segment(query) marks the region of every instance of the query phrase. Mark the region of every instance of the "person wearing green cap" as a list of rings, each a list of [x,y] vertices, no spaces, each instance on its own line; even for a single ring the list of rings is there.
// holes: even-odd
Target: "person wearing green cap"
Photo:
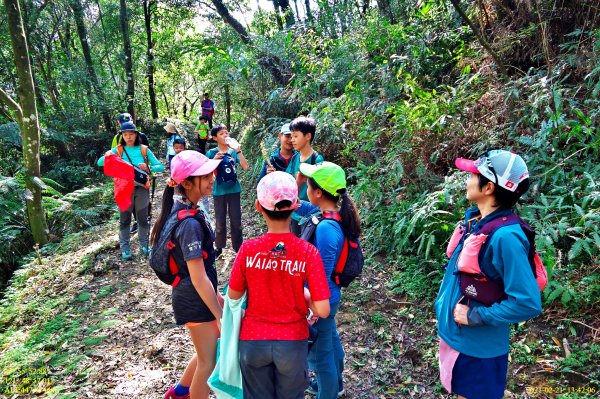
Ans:
[[[361,233],[360,219],[354,203],[347,194],[345,171],[339,166],[330,162],[323,162],[314,166],[304,163],[299,166],[300,181],[307,182],[307,194],[310,204],[303,201],[298,210],[298,214],[319,221],[311,238],[307,234],[308,224],[301,220],[300,225],[304,225],[302,237],[317,247],[321,255],[330,290],[330,315],[326,318],[318,319],[315,325],[318,331],[318,337],[309,354],[309,365],[316,374],[316,379],[312,380],[306,392],[317,395],[317,399],[333,399],[344,394],[342,374],[344,367],[344,353],[336,326],[335,318],[341,299],[340,287],[330,278],[343,248],[345,235],[356,239]]]

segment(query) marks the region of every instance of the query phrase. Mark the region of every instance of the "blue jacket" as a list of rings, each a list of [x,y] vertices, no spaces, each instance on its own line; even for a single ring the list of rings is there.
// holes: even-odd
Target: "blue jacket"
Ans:
[[[291,159],[286,159],[281,156],[281,150],[277,148],[277,151],[273,152],[269,160],[271,164],[275,169],[277,171],[283,171],[285,172],[288,165]],[[259,174],[257,181],[257,186],[259,181],[266,175],[267,165],[266,161],[263,161],[262,168]],[[292,149],[292,158],[296,151]]]
[[[434,304],[438,322],[438,334],[449,346],[461,353],[478,358],[490,358],[506,354],[509,350],[510,323],[517,323],[533,318],[541,313],[541,296],[530,266],[528,258],[529,243],[524,233],[519,225],[508,225],[500,228],[490,236],[482,248],[479,257],[481,269],[489,277],[497,281],[502,280],[507,299],[487,307],[473,300],[470,301],[469,324],[459,328],[453,317],[453,310],[462,295],[459,286],[459,277],[457,273],[457,261],[467,234],[463,237],[449,260],[439,292]],[[472,225],[469,233],[475,233],[486,223],[496,218],[510,214],[512,210],[498,209]],[[466,211],[465,220],[467,221],[479,215],[477,207]]]

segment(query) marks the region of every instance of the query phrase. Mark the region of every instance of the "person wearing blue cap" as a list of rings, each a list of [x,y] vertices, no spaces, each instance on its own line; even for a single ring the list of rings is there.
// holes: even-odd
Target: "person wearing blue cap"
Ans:
[[[290,124],[288,123],[282,125],[278,136],[280,143],[280,148],[273,152],[267,161],[265,158],[257,181],[257,185],[264,176],[275,171],[283,171],[285,172],[292,158],[296,153],[293,147],[292,140],[292,133],[290,129]]]
[[[118,115],[116,119],[119,125],[117,134],[113,138],[111,146],[111,149],[117,147],[121,140],[121,131],[122,131],[121,127],[123,123],[128,122],[133,122],[133,119],[130,113],[123,113]],[[140,139],[141,144],[147,146],[149,145],[148,139],[146,135],[142,132],[138,130],[138,135]]]
[[[503,150],[493,150],[487,152],[475,161],[461,158],[455,161],[457,168],[470,173],[466,183],[466,197],[477,206],[466,211],[464,220],[457,228],[448,246],[447,253],[449,260],[439,292],[434,305],[438,321],[440,376],[442,384],[448,391],[469,399],[499,399],[503,397],[506,384],[510,335],[510,324],[523,322],[539,315],[542,311],[540,290],[530,262],[530,247],[535,248],[522,224],[510,220],[520,220],[513,212],[513,208],[529,186],[529,174],[525,162],[519,155]]]
[[[131,206],[126,210],[120,212],[119,223],[119,241],[121,252],[121,258],[125,261],[132,259],[132,255],[130,249],[130,227],[132,214],[135,213],[139,227],[140,254],[145,257],[150,253],[149,244],[149,223],[148,219],[149,209],[149,197],[150,177],[146,186],[142,186],[137,183],[134,189]],[[105,154],[105,156],[111,153],[119,155],[125,161],[147,174],[154,172],[161,172],[165,169],[162,164],[154,155],[147,146],[141,143],[140,135],[134,123],[130,121],[122,122],[120,129],[121,137],[118,145]],[[97,162],[97,166],[104,166],[104,155]]]

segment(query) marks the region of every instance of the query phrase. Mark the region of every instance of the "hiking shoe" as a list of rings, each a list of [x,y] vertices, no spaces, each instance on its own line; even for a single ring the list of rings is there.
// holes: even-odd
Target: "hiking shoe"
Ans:
[[[132,259],[133,257],[133,255],[129,252],[131,251],[123,251],[121,255],[121,259],[124,261],[128,261]]]
[[[133,234],[137,232],[138,228],[138,224],[139,223],[135,222],[131,225],[130,232],[130,234]]]
[[[171,386],[164,396],[164,399],[188,399],[190,398],[190,394],[189,393],[185,395],[179,396],[175,394],[175,386]]]
[[[308,388],[305,389],[305,393],[316,396],[318,393],[318,386],[317,379],[315,378],[311,378]],[[341,397],[345,395],[345,389],[342,387],[338,392],[337,397]]]
[[[144,246],[140,247],[140,255],[146,257],[150,254],[150,248],[148,247],[142,247]]]

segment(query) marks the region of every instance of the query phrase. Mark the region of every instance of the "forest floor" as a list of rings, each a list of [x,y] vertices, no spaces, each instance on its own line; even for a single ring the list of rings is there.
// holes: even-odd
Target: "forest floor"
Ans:
[[[169,386],[175,384],[192,354],[193,347],[185,328],[174,324],[170,300],[170,287],[160,282],[143,259],[122,263],[118,249],[117,224],[114,220],[62,242],[52,257],[42,258],[42,265],[28,265],[23,272],[27,282],[21,286],[20,299],[5,309],[0,327],[5,336],[0,351],[5,360],[0,364],[4,368],[0,388],[7,398],[37,397],[58,398],[161,398]],[[363,276],[346,291],[336,320],[346,354],[345,385],[347,398],[374,399],[397,398],[449,398],[439,383],[436,356],[437,344],[435,315],[430,301],[420,302],[392,295],[389,289],[390,279],[384,259],[375,259],[365,268]],[[544,388],[585,386],[585,376],[574,375],[572,379],[556,379],[548,365],[562,350],[558,344],[555,351],[546,352],[547,360],[525,350],[513,352],[509,372],[509,389],[519,394],[507,393],[506,398],[556,397],[556,392],[543,392]],[[528,328],[519,329],[512,341],[519,347],[546,335],[541,329],[557,328],[548,323],[550,316],[542,316]],[[256,214],[244,209],[244,238],[257,236],[263,232],[264,224]],[[235,254],[228,249],[217,263],[220,287],[227,281]],[[154,207],[157,216],[161,197],[157,195]],[[137,252],[137,238],[132,238],[133,250]]]

